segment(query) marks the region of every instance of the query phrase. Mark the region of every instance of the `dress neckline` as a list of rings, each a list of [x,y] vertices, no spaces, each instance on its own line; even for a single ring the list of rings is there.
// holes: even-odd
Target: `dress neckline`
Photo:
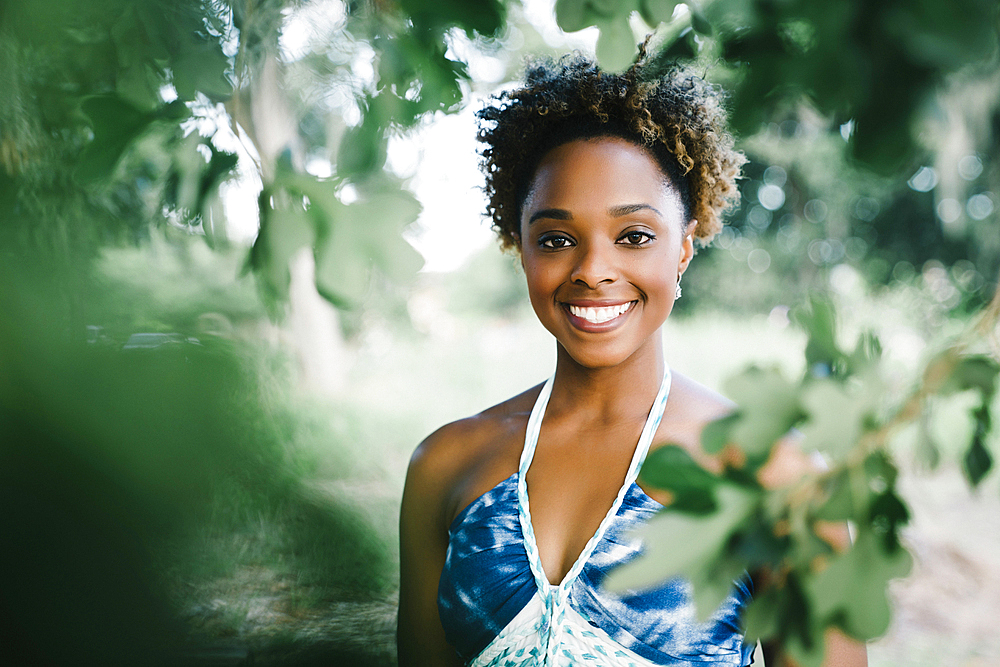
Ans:
[[[628,471],[615,499],[600,524],[560,583],[556,586],[549,581],[543,570],[531,521],[530,506],[527,489],[526,476],[535,452],[542,422],[554,381],[554,375],[549,378],[543,386],[536,400],[529,417],[517,475],[517,495],[519,520],[530,567],[539,592],[545,598],[551,597],[554,593],[562,597],[566,595],[570,587],[592,555],[620,508],[626,494],[635,481],[663,415],[671,384],[671,371],[667,366],[658,393],[652,404],[633,454]]]

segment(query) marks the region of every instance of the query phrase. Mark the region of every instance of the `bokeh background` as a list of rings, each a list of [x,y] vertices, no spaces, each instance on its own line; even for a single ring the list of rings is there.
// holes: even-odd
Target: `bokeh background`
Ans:
[[[664,337],[670,365],[714,388],[751,363],[802,376],[806,338],[788,315],[806,298],[823,293],[839,307],[838,337],[851,342],[865,329],[880,335],[893,392],[918,383],[923,362],[965,330],[994,296],[1000,264],[1000,84],[997,5],[986,0],[819,3],[719,0],[692,3],[646,0],[468,0],[7,0],[0,5],[0,626],[0,655],[6,665],[394,664],[397,510],[408,457],[421,438],[447,421],[473,414],[544,379],[554,368],[555,345],[530,312],[516,258],[499,252],[483,215],[473,113],[484,97],[514,84],[526,57],[594,50],[608,68],[624,67],[649,31],[665,60],[688,60],[727,90],[740,145],[749,157],[738,207],[721,236],[698,253]],[[982,482],[969,489],[970,394],[935,400],[920,423],[893,442],[912,519],[902,535],[917,562],[913,575],[893,585],[894,622],[870,651],[871,665],[995,665],[1000,657],[1000,484],[989,463],[999,450],[996,432],[986,433]],[[978,350],[997,355],[996,335],[984,329]]]

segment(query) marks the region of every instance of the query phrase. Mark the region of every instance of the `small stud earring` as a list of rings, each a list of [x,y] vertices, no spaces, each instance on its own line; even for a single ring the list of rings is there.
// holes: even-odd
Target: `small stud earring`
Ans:
[[[682,291],[680,281],[681,279],[679,275],[677,281],[677,282],[675,290],[675,300],[681,298],[682,294]]]

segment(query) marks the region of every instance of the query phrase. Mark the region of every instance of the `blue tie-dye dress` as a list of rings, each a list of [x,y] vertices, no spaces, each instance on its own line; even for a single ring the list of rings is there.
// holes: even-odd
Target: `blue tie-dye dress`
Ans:
[[[449,545],[438,591],[438,609],[448,641],[468,664],[505,666],[634,665],[704,666],[708,664],[742,666],[751,664],[754,646],[744,644],[740,616],[752,597],[749,577],[736,582],[728,599],[706,623],[697,623],[690,595],[690,584],[677,577],[655,588],[620,597],[601,588],[609,571],[640,556],[642,543],[630,533],[663,507],[644,493],[634,481],[660,421],[670,387],[669,369],[649,414],[624,483],[609,512],[559,586],[551,585],[543,573],[535,544],[525,479],[534,451],[553,379],[544,384],[529,419],[519,470],[465,507],[451,524]]]

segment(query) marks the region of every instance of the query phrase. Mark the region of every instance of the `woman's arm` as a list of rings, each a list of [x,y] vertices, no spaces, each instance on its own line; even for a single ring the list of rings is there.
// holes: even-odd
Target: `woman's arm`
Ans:
[[[405,484],[400,515],[400,583],[397,644],[400,667],[436,667],[461,665],[462,661],[446,642],[437,607],[437,589],[446,554],[448,540],[444,510],[449,469],[447,462],[447,430],[443,429],[428,438],[418,447],[410,461]]]
[[[797,439],[790,437],[776,444],[767,463],[759,473],[759,479],[766,488],[775,488],[801,479],[803,475],[815,472],[816,467],[797,446]],[[849,637],[835,628],[828,628],[824,635],[825,649],[824,667],[867,667],[867,652],[865,644]],[[832,546],[835,551],[840,552],[850,548],[850,537],[847,524],[824,523],[817,524],[816,530],[818,535]],[[786,655],[775,645],[763,644],[762,648],[766,667],[798,667],[797,663]]]
[[[825,634],[825,656],[822,667],[868,667],[867,654],[865,645],[848,637],[835,628],[829,628]],[[762,647],[766,667],[798,667],[796,662],[782,653],[777,646],[765,644]]]

